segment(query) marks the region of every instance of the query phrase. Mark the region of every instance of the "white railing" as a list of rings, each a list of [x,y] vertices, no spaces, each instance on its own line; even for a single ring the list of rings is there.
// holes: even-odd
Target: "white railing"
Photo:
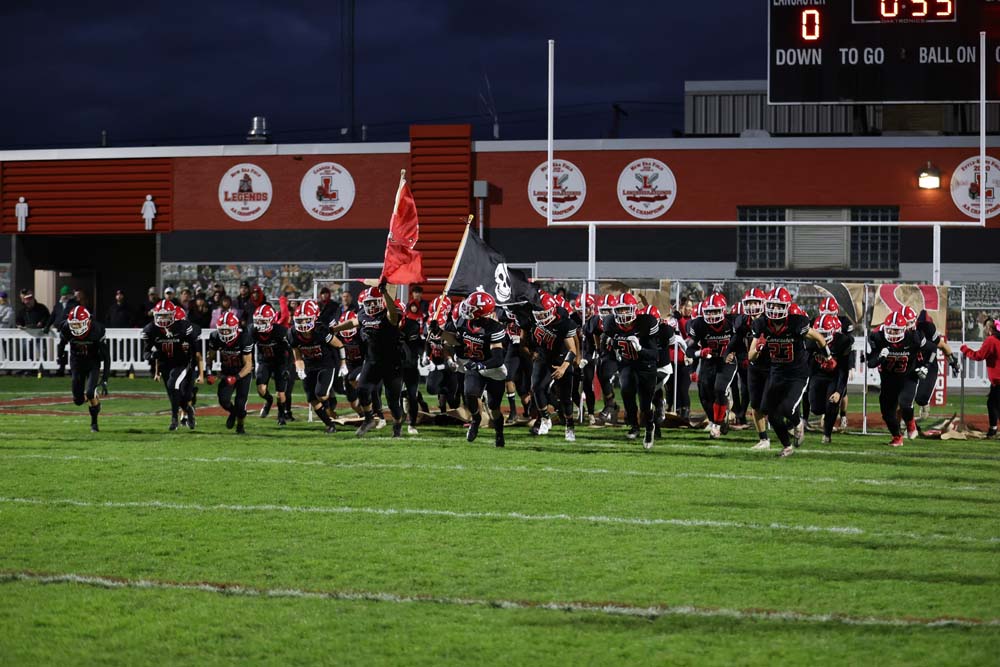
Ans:
[[[43,334],[39,330],[0,329],[0,371],[35,371],[41,366],[46,371],[58,370],[57,350],[58,336]],[[107,335],[110,344],[111,370],[122,371],[149,372],[149,364],[142,360],[142,350],[139,328],[125,329],[107,329]],[[977,362],[963,358],[963,366],[967,369],[966,386],[972,388],[989,388],[985,362]],[[858,336],[855,340],[856,364],[848,384],[859,386],[864,385],[863,368],[860,358],[866,341]],[[868,386],[878,386],[880,381],[878,370],[869,369]],[[959,378],[949,369],[949,387],[958,387]],[[203,330],[201,336],[202,352],[204,356],[206,342],[212,330]],[[973,349],[978,349],[982,343],[969,341],[968,346]],[[961,343],[953,342],[953,348],[956,352]],[[220,368],[217,361],[214,369]]]

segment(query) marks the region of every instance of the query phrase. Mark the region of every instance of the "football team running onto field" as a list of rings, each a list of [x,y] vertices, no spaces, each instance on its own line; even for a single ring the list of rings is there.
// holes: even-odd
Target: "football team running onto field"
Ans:
[[[258,306],[247,331],[230,311],[220,315],[206,345],[208,359],[202,359],[199,327],[187,321],[183,310],[166,299],[156,304],[153,321],[142,330],[141,341],[155,380],[163,380],[171,410],[170,430],[196,427],[195,407],[199,384],[218,384],[218,404],[227,412],[226,427],[244,435],[248,396],[253,384],[265,402],[259,416],[267,417],[277,401],[277,426],[293,421],[292,392],[295,379],[301,380],[307,401],[329,434],[337,431],[333,413],[340,393],[362,422],[354,431],[358,438],[385,424],[382,397],[391,416],[393,437],[401,437],[405,418],[409,435],[416,435],[417,412],[429,410],[419,389],[420,370],[427,376],[426,388],[442,414],[464,405],[470,416],[466,439],[476,441],[484,411],[494,432],[494,445],[504,447],[504,426],[528,420],[531,435],[544,436],[552,430],[554,416],[563,426],[566,441],[575,441],[578,410],[586,424],[618,424],[617,384],[629,440],[641,438],[646,450],[660,437],[668,404],[685,424],[689,418],[688,389],[693,382],[707,419],[709,439],[721,438],[734,422],[744,428],[752,423],[760,437],[753,450],[770,450],[768,424],[780,443],[783,458],[803,443],[808,412],[821,416],[824,443],[830,443],[836,423],[846,429],[847,381],[853,364],[854,328],[831,296],[821,302],[819,316],[812,321],[784,287],[748,290],[731,308],[720,292],[664,318],[655,306],[641,307],[633,293],[580,297],[573,302],[542,292],[539,306],[499,307],[489,292],[477,291],[455,304],[448,296],[438,296],[425,312],[419,301],[405,307],[389,296],[384,283],[361,292],[357,310],[349,308],[331,321],[323,321],[316,301],[303,300],[287,323],[268,302]],[[881,373],[879,406],[895,448],[918,435],[914,407],[929,404],[941,353],[958,373],[959,359],[926,315],[907,307],[892,313],[867,337],[867,364]],[[88,402],[92,431],[98,431],[99,387],[106,396],[110,357],[103,327],[78,305],[61,328],[61,345],[70,345],[73,398],[77,406]],[[995,435],[1000,407],[999,377],[990,395],[990,435]],[[980,352],[961,351],[972,358],[997,357],[997,343],[989,343]],[[600,387],[604,409],[595,415],[595,382]],[[205,371],[217,360],[222,368],[217,379]],[[500,411],[506,396],[508,416]]]

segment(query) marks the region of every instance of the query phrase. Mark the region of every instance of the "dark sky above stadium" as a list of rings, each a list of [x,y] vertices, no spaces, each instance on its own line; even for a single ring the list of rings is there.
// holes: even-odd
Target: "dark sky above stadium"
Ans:
[[[547,38],[556,39],[556,137],[611,137],[615,102],[628,116],[620,116],[619,136],[667,136],[683,127],[683,84],[685,80],[765,78],[766,6],[759,0],[616,2],[606,0],[478,2],[463,0],[357,0],[355,12],[355,120],[368,126],[367,140],[405,140],[410,122],[470,122],[477,138],[489,138],[493,126],[486,109],[491,106],[498,113],[501,139],[542,138],[545,132]],[[342,2],[227,0],[79,3],[6,1],[0,4],[0,59],[4,89],[0,106],[0,148],[95,146],[106,128],[112,145],[242,143],[253,115],[267,115],[276,142],[337,141],[349,118],[344,87]]]

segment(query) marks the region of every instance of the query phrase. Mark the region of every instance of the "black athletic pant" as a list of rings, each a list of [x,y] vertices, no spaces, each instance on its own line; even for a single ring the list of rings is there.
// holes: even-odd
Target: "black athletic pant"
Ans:
[[[801,418],[799,409],[808,378],[785,377],[772,372],[768,379],[764,394],[762,408],[767,415],[772,428],[784,448],[792,444],[790,432],[798,426]]]
[[[164,380],[168,397],[170,401],[172,415],[177,416],[179,409],[187,406],[191,402],[196,371],[188,366],[165,369],[161,374]]]
[[[586,405],[586,413],[590,415],[594,415],[596,398],[594,387],[596,364],[592,358],[581,371],[581,379],[582,389]]]
[[[989,422],[990,427],[996,429],[998,425],[998,420],[1000,420],[1000,381],[993,381],[990,388],[987,399],[987,406]]]
[[[459,407],[460,403],[458,396],[458,383],[459,377],[457,373],[444,368],[432,370],[428,375],[427,382],[427,389],[430,394],[437,396],[440,412],[445,412],[448,408],[455,409]]]
[[[608,409],[616,405],[613,380],[615,375],[618,371],[618,363],[613,354],[603,354],[597,361],[598,365],[597,374],[603,397],[604,408]]]
[[[324,400],[324,398],[333,395],[333,386],[336,375],[336,368],[332,367],[326,367],[317,369],[307,370],[305,379],[303,379],[303,387],[308,401],[311,404]]]
[[[74,404],[78,406],[89,400],[93,400],[96,395],[96,389],[99,383],[100,363],[88,364],[80,364],[74,363],[72,368],[71,379],[72,392]]]
[[[371,405],[375,410],[375,400],[381,392],[380,386],[384,385],[388,406],[394,421],[398,422],[402,421],[402,408],[401,404],[402,386],[402,369],[398,366],[378,364],[365,360],[359,378],[359,399],[362,405]]]
[[[927,377],[919,382],[915,397],[915,403],[920,406],[927,406],[933,393],[938,373],[938,365],[936,361],[929,364]]]
[[[671,405],[675,413],[680,414],[684,411],[690,411],[690,390],[691,380],[689,368],[682,359],[680,362],[673,362],[673,372],[666,386],[665,391],[667,403]],[[675,400],[675,390],[676,392],[676,403]]]
[[[749,407],[753,409],[756,418],[766,414],[763,409],[763,399],[770,374],[767,367],[758,367],[752,364],[747,368],[747,383]]]
[[[739,421],[744,423],[747,410],[750,400],[750,393],[748,383],[749,366],[743,364],[743,360],[738,360],[737,365],[736,378],[738,382],[732,382],[733,410]]]
[[[246,409],[251,383],[251,376],[240,378],[232,385],[228,384],[225,380],[226,376],[220,376],[218,384],[218,400],[221,407],[232,414],[239,419],[246,417]]]
[[[566,373],[558,380],[553,382],[552,375],[553,370],[552,365],[546,359],[536,359],[532,366],[532,396],[540,416],[546,416],[550,400],[550,392],[554,390],[558,395],[558,409],[568,428],[574,424],[573,386],[573,376],[572,367],[568,368]]]
[[[736,363],[729,364],[719,361],[708,360],[701,363],[698,380],[698,386],[699,398],[707,416],[713,423],[721,423],[723,414],[728,407],[726,391],[733,380],[736,370]]]
[[[829,376],[822,374],[817,374],[810,378],[808,387],[809,401],[812,413],[823,416],[823,427],[824,435],[831,436],[839,411],[840,401],[832,403],[828,400],[837,388],[838,378],[834,376]]]
[[[626,422],[631,427],[637,427],[641,425],[649,427],[653,425],[652,401],[656,382],[656,371],[652,369],[646,370],[634,366],[622,365],[619,369],[619,376],[621,387],[621,393],[626,416]],[[638,405],[636,400],[638,395]]]
[[[409,426],[416,426],[419,409],[419,400],[418,402],[420,375],[416,366],[404,367],[402,371],[402,379],[405,389],[409,421]]]
[[[911,372],[906,374],[882,373],[879,401],[882,417],[891,434],[895,437],[902,435],[899,419],[897,413],[897,407],[904,422],[910,422],[914,417],[914,402],[919,381],[916,375]]]

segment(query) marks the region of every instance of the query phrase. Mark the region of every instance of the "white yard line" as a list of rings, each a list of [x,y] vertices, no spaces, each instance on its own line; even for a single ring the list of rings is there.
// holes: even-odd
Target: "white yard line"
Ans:
[[[445,465],[406,463],[377,463],[361,462],[351,463],[278,458],[202,457],[145,457],[134,459],[111,456],[101,456],[26,454],[0,454],[0,460],[34,460],[105,463],[179,463],[257,465],[320,467],[336,469],[401,470],[418,470],[450,472],[486,472],[573,475],[616,476],[668,479],[704,479],[724,481],[752,481],[833,484],[845,484],[954,491],[1000,491],[1000,486],[935,484],[901,479],[838,478],[828,477],[801,477],[781,475],[762,475],[727,473],[666,472],[624,469],[620,470],[601,468],[570,468],[546,466],[536,467],[527,466],[467,465],[463,464]]]
[[[677,605],[636,606],[615,603],[555,602],[399,594],[350,590],[313,590],[293,588],[262,588],[240,584],[203,582],[182,582],[148,579],[134,579],[74,574],[46,574],[31,572],[0,572],[0,582],[29,582],[43,584],[74,584],[107,589],[130,589],[186,591],[255,598],[280,598],[409,604],[429,604],[471,607],[497,608],[507,610],[541,610],[559,612],[588,613],[654,619],[665,617],[694,617],[815,624],[824,623],[858,626],[913,627],[937,628],[946,627],[999,627],[1000,619],[887,617],[883,616],[858,616],[839,613],[807,613],[787,610],[739,609]]]
[[[536,522],[562,522],[659,527],[704,528],[716,530],[730,530],[813,533],[922,541],[948,541],[970,543],[1000,544],[1000,537],[982,537],[934,533],[926,534],[908,532],[874,531],[852,526],[826,526],[741,522],[727,520],[625,517],[595,515],[543,514],[528,514],[517,512],[484,512],[415,508],[387,508],[340,506],[303,506],[268,504],[253,505],[235,504],[204,505],[195,503],[179,503],[154,500],[138,501],[93,501],[73,499],[56,499],[0,497],[0,503],[7,504],[43,506],[66,506],[91,509],[160,509],[185,512],[290,513],[325,514],[364,514],[397,518],[413,516],[479,520],[506,520]]]

